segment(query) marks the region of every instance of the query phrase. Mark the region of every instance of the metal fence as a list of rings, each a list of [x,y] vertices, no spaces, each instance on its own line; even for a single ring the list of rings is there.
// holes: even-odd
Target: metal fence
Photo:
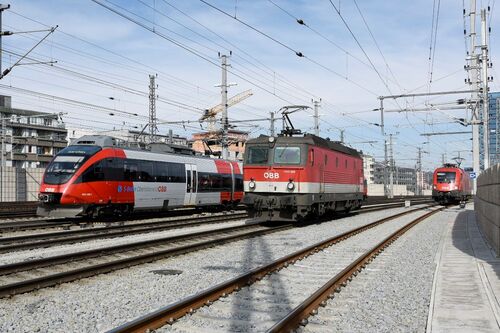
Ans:
[[[38,194],[41,181],[45,169],[41,168],[30,168],[0,167],[0,202],[27,201],[34,201],[38,200]]]

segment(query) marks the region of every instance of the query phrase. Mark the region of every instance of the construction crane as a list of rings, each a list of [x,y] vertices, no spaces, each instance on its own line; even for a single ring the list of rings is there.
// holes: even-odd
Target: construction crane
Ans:
[[[208,129],[211,133],[216,131],[216,115],[223,111],[223,105],[219,104],[209,109],[207,109],[199,120],[201,122],[207,121],[208,125]],[[227,107],[230,107],[244,100],[253,95],[251,88],[234,96],[227,100]]]

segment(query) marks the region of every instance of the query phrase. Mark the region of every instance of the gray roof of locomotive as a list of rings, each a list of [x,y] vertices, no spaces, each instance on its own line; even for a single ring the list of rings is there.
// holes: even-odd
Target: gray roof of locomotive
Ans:
[[[332,141],[310,134],[304,134],[304,136],[279,136],[274,138],[275,140],[273,144],[307,144],[328,149],[331,150],[336,151],[359,158],[361,158],[361,154],[356,150],[352,148],[346,146],[341,143],[336,141]],[[269,144],[269,136],[264,135],[260,135],[258,138],[251,139],[246,142],[247,145],[256,144]]]

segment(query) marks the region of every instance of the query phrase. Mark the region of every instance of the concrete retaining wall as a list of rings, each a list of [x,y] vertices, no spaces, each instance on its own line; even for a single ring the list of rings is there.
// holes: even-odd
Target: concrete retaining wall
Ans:
[[[475,208],[476,218],[483,232],[489,243],[494,249],[497,255],[500,256],[500,163],[482,172],[477,181],[477,191],[474,202],[475,204]]]

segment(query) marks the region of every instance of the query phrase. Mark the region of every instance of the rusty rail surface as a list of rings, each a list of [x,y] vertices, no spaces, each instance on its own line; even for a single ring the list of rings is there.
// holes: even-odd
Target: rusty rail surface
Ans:
[[[195,310],[206,305],[209,305],[216,300],[253,283],[261,279],[265,276],[271,273],[296,262],[321,250],[383,223],[423,209],[429,208],[429,206],[419,208],[410,210],[386,217],[327,239],[283,257],[266,265],[254,269],[248,272],[201,292],[131,321],[107,332],[110,333],[144,332],[156,329],[167,324],[172,324],[174,321]]]

